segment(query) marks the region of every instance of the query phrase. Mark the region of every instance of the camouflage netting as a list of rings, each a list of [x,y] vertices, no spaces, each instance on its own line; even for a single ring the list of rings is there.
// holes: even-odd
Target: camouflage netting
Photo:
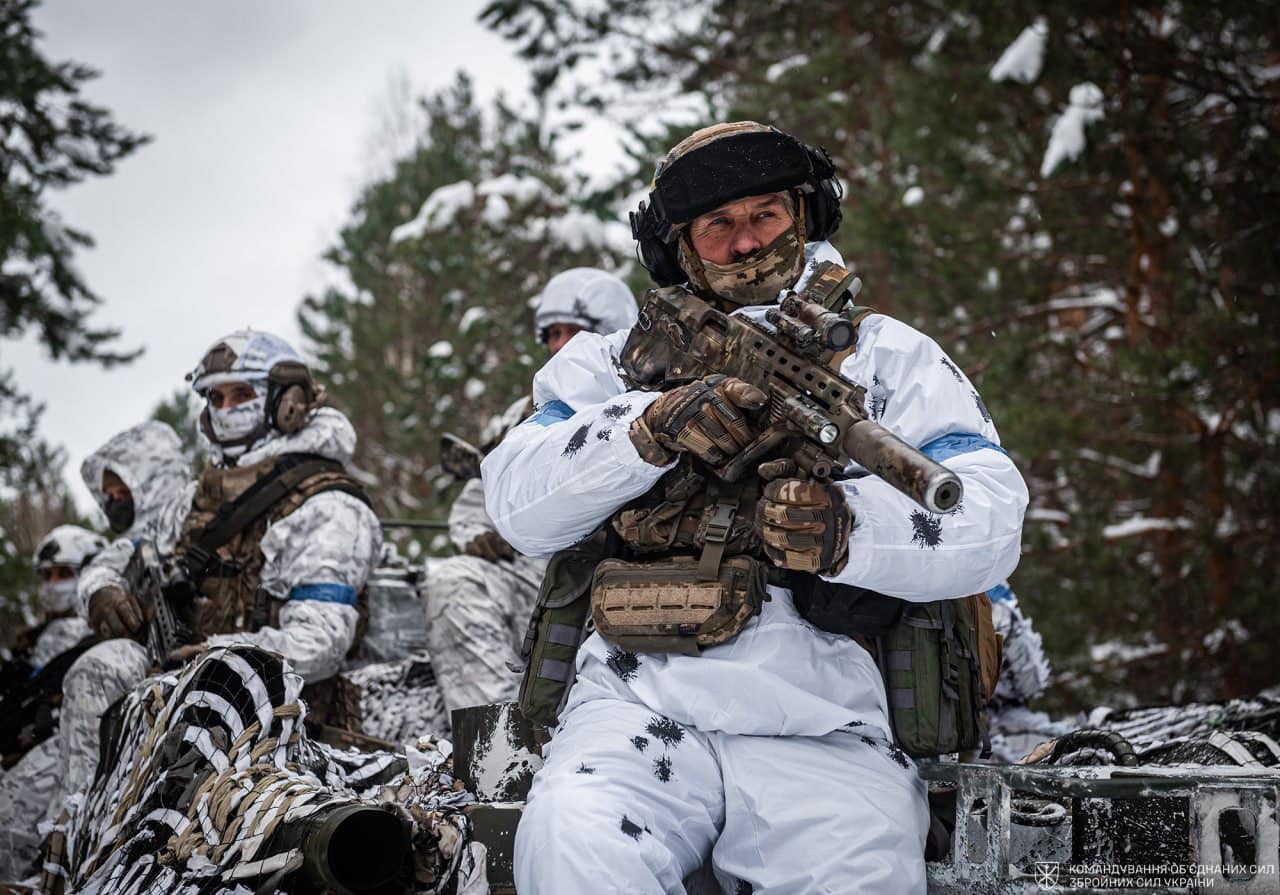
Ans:
[[[1161,706],[1114,711],[1099,708],[1090,715],[1087,726],[1060,739],[1051,760],[1055,764],[1135,764],[1179,767],[1234,766],[1250,768],[1280,768],[1280,698],[1261,696],[1218,703],[1197,703],[1181,706]]]
[[[316,822],[343,808],[370,807],[382,812],[380,830],[403,830],[413,845],[398,872],[418,893],[433,893],[483,871],[466,845],[468,828],[461,808],[474,800],[453,777],[449,743],[426,737],[407,753],[342,751],[308,739],[303,728],[306,707],[299,697],[304,682],[275,654],[245,645],[210,650],[179,672],[149,678],[112,709],[104,721],[104,747],[98,775],[88,790],[71,796],[44,847],[41,889],[47,895],[69,892],[130,893],[182,892],[197,895],[288,888],[289,876],[303,866],[303,849],[292,847],[300,825]]]
[[[344,673],[345,677],[361,688],[362,726],[364,734],[398,744],[415,740],[425,731],[447,736],[450,729],[449,718],[430,658],[423,652],[417,655],[396,661],[373,663]]]

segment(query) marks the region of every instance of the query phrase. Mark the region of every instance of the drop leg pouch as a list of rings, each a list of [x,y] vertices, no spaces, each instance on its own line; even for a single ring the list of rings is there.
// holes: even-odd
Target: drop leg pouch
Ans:
[[[590,593],[593,571],[609,550],[608,534],[602,529],[578,544],[554,555],[549,562],[521,649],[525,667],[518,697],[519,710],[529,720],[547,727],[555,726],[576,675],[576,657],[581,644],[590,633],[591,610]]]

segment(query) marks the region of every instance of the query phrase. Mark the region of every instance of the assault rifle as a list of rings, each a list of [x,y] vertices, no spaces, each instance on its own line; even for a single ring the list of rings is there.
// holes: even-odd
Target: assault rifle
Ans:
[[[737,377],[758,387],[769,396],[768,427],[746,450],[717,473],[724,481],[735,482],[766,459],[790,458],[803,475],[825,481],[853,460],[935,514],[954,511],[963,493],[960,478],[869,418],[864,406],[865,389],[828,367],[834,355],[853,347],[856,336],[854,321],[841,311],[860,282],[837,265],[821,265],[812,280],[834,285],[828,305],[812,300],[809,293],[788,293],[766,316],[774,331],[742,315],[729,316],[680,286],[650,290],[620,358],[624,372],[640,388],[665,389],[714,374]]]
[[[189,622],[193,608],[195,593],[180,562],[162,560],[154,544],[143,540],[136,547],[125,570],[124,576],[130,591],[138,599],[146,618],[146,647],[151,660],[157,667],[164,667],[169,655],[176,649],[194,642],[195,637]]]

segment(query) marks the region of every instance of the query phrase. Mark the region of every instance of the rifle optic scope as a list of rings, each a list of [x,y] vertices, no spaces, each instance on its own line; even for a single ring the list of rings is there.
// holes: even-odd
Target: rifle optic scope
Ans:
[[[815,302],[806,301],[793,294],[784,299],[780,307],[782,314],[793,318],[802,326],[811,330],[819,344],[832,351],[841,351],[853,345],[855,334],[854,327],[848,319],[839,313],[827,310],[824,306]]]

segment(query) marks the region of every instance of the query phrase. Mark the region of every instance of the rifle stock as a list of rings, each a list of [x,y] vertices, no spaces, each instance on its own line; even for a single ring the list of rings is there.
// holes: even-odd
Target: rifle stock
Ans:
[[[826,365],[833,351],[852,343],[852,331],[834,325],[826,308],[791,296],[768,317],[778,327],[774,332],[741,315],[728,316],[681,287],[650,290],[620,359],[625,372],[640,388],[666,388],[713,374],[731,375],[757,386],[769,396],[769,426],[761,436],[718,474],[726,481],[736,481],[766,459],[789,457],[807,477],[826,480],[854,461],[933,513],[954,511],[963,493],[960,478],[869,418],[864,407],[865,390]]]

